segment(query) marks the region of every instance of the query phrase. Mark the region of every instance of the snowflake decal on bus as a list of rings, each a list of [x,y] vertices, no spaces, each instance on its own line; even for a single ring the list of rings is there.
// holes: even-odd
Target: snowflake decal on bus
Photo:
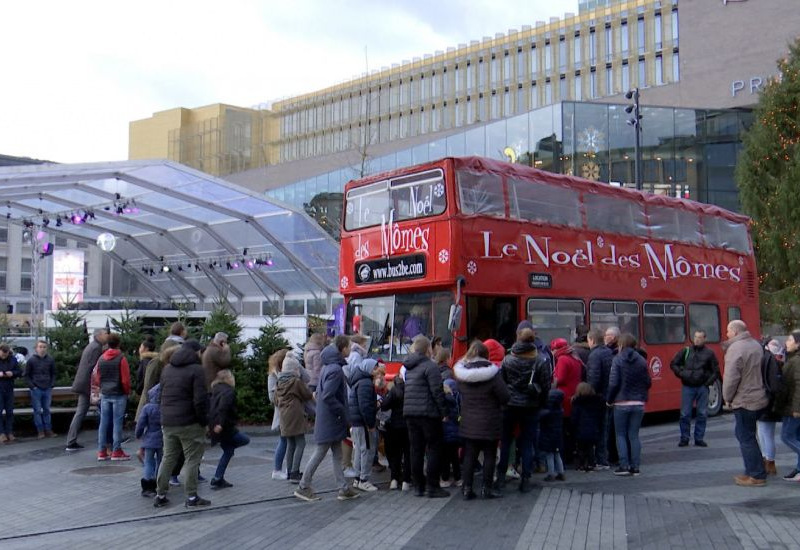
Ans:
[[[598,236],[596,240],[597,244],[598,247],[603,248],[604,246],[604,240],[602,236]]]
[[[340,281],[340,287],[344,289],[348,288],[349,284],[349,279],[347,276],[343,276]]]
[[[449,252],[447,249],[443,249],[439,251],[438,256],[439,262],[443,264],[447,263],[449,260]]]
[[[640,280],[640,285],[643,289],[647,287],[647,279],[644,277],[643,276]]]
[[[744,264],[744,258],[740,256],[738,259],[738,261],[740,266]]]
[[[467,271],[468,271],[470,275],[475,275],[478,269],[477,264],[475,261],[469,261],[467,265]]]
[[[445,188],[443,183],[437,183],[434,187],[433,192],[435,196],[435,197],[440,198],[444,195],[445,191]]]
[[[348,202],[346,206],[346,210],[347,214],[352,214],[354,210],[354,206],[352,202]]]

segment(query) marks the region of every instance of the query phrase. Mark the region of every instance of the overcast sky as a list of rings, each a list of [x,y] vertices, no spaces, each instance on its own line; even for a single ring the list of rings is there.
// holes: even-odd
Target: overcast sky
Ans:
[[[503,31],[577,11],[577,0],[408,0],[404,1],[372,0],[211,1],[141,0],[136,2],[8,0],[0,5],[2,66],[0,89],[0,153],[63,162],[88,162],[127,159],[128,123],[174,107],[194,107],[220,102],[246,107],[315,90],[364,73],[367,63],[364,50],[367,46],[369,69],[376,69]]]

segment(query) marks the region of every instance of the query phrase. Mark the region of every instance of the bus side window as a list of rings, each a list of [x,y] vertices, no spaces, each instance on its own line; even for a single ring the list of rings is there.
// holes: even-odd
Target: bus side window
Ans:
[[[741,309],[737,306],[728,306],[728,323],[734,320],[741,320]]]
[[[706,335],[706,342],[711,343],[720,342],[720,320],[718,307],[713,304],[689,304],[689,324],[690,332],[689,336],[693,338],[695,331],[700,330],[704,331]]]
[[[590,304],[590,327],[604,330],[613,326],[618,327],[621,333],[632,333],[638,340],[639,336],[639,305],[635,302],[617,301],[593,300]]]
[[[478,214],[505,217],[505,204],[502,178],[498,175],[490,173],[474,173],[460,170],[457,174],[461,211],[466,214]]]
[[[685,313],[685,305],[676,303],[665,303],[645,302],[643,306],[644,316],[644,340],[648,344],[682,343],[686,341]]]

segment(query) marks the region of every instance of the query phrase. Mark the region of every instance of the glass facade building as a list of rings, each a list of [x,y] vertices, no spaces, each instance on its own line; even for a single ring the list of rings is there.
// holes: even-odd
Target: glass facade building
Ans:
[[[421,163],[447,156],[479,156],[509,160],[504,150],[512,148],[516,162],[558,173],[570,174],[615,185],[634,187],[634,129],[626,122],[631,116],[624,112],[626,105],[578,102],[562,102],[487,124],[476,125],[457,133],[369,160],[365,167],[366,175]],[[746,110],[722,110],[644,107],[642,111],[642,178],[644,191],[682,197],[718,205],[734,211],[739,211],[738,196],[733,175],[743,132],[751,125],[752,113]],[[342,192],[347,181],[360,177],[361,165],[352,165],[268,191],[267,195],[305,210],[318,220],[324,205],[325,219],[329,225],[341,215]]]

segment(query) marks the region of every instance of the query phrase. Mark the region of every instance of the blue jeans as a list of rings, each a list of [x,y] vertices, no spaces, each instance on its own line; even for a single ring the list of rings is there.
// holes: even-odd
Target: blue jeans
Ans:
[[[498,476],[505,476],[508,468],[510,449],[514,439],[514,428],[519,424],[519,435],[517,440],[521,456],[522,473],[523,477],[530,477],[532,470],[534,453],[534,449],[538,435],[538,409],[519,407],[509,407],[504,411],[503,422],[503,428],[499,461],[497,467]]]
[[[228,465],[234,454],[236,448],[249,444],[250,440],[248,436],[241,432],[237,432],[229,436],[223,438],[220,443],[223,453],[220,459],[215,473],[214,478],[218,480],[223,479]]]
[[[287,440],[284,436],[280,436],[275,450],[274,459],[274,471],[283,471],[283,465],[287,449]]]
[[[13,385],[8,383],[3,383],[0,387],[0,416],[5,411],[5,415],[0,424],[0,431],[7,436],[13,434],[13,412],[14,390]]]
[[[562,460],[560,453],[556,452],[546,452],[545,456],[547,467],[547,471],[548,475],[564,474],[564,468]]]
[[[52,388],[42,389],[35,387],[31,389],[31,401],[33,412],[34,422],[38,432],[52,431],[51,416],[50,409],[52,397]]]
[[[155,480],[163,454],[163,448],[145,448],[144,451],[143,479],[150,480]]]
[[[795,418],[791,416],[787,416],[782,419],[781,439],[790,449],[798,455],[796,469],[800,470],[800,418]]]
[[[113,440],[112,451],[120,450],[121,446],[123,427],[123,421],[127,403],[127,396],[123,395],[115,396],[111,396],[101,395],[100,418],[100,424],[98,432],[98,451],[108,448],[108,435],[109,426],[113,424]]]
[[[763,414],[762,410],[756,411],[752,411],[742,408],[734,409],[735,425],[735,434],[740,446],[740,450],[743,458],[745,474],[756,479],[765,480],[767,476],[760,449],[756,438],[757,426],[757,419]]]
[[[680,427],[680,436],[681,440],[688,441],[690,437],[692,412],[693,405],[696,401],[697,414],[695,424],[694,441],[703,441],[707,422],[708,406],[709,388],[705,386],[695,387],[689,387],[684,385],[681,392]]]
[[[639,437],[639,431],[644,414],[644,407],[640,405],[630,405],[626,406],[614,406],[614,421],[616,433],[617,449],[619,456],[620,467],[624,469],[633,468],[639,468],[641,455],[641,445]],[[630,454],[628,448],[630,445]]]
[[[776,422],[759,420],[757,423],[757,440],[763,457],[768,460],[775,460],[776,453],[775,434]]]

